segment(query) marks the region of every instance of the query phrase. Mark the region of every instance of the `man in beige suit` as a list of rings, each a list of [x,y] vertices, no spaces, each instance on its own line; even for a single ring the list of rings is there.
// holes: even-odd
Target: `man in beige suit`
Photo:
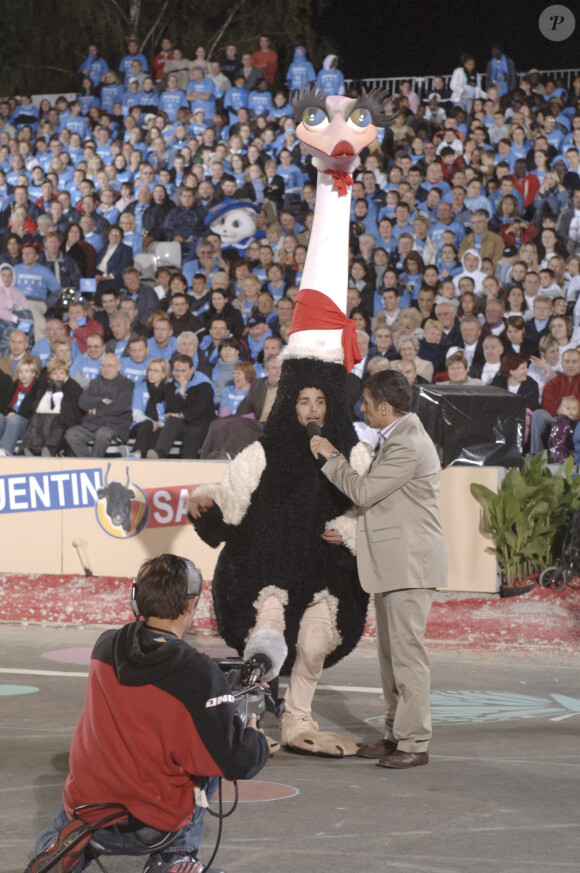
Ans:
[[[376,373],[368,379],[364,390],[362,407],[367,424],[379,430],[379,448],[367,475],[358,475],[329,441],[319,436],[311,438],[312,454],[328,459],[321,470],[325,476],[351,499],[358,508],[356,541],[358,570],[362,586],[375,597],[378,654],[386,706],[386,734],[383,740],[359,750],[359,756],[380,759],[377,765],[398,770],[428,764],[428,746],[431,735],[429,662],[424,643],[424,632],[435,589],[446,586],[446,552],[439,511],[440,462],[433,443],[416,415],[411,413],[412,391],[403,374],[390,370]]]

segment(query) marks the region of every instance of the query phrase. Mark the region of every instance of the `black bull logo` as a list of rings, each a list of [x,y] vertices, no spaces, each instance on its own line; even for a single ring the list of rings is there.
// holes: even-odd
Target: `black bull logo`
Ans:
[[[121,527],[127,534],[131,526],[131,500],[136,496],[134,490],[130,488],[129,468],[126,466],[126,481],[125,485],[114,481],[109,484],[108,480],[111,464],[109,463],[105,474],[104,487],[98,490],[97,494],[99,499],[106,498],[106,513],[114,526]]]

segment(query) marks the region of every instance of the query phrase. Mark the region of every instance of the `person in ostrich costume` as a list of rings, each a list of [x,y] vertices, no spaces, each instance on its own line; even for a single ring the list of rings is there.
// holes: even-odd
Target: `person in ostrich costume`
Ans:
[[[192,492],[189,507],[191,520],[202,539],[214,548],[225,541],[213,578],[213,595],[218,628],[224,639],[246,659],[265,652],[274,666],[264,678],[290,674],[281,731],[282,744],[299,752],[336,757],[357,754],[356,742],[333,731],[321,732],[312,717],[311,704],[323,668],[332,665],[353,650],[363,633],[368,597],[360,587],[355,560],[356,515],[347,498],[326,480],[310,452],[307,425],[311,423],[348,457],[359,474],[367,471],[371,460],[367,447],[358,443],[348,410],[346,389],[347,373],[360,358],[354,322],[346,316],[349,230],[352,172],[359,163],[358,153],[376,139],[377,126],[382,125],[381,94],[373,91],[356,99],[324,95],[309,87],[293,100],[298,133],[318,170],[316,206],[309,247],[276,397],[261,438],[235,457],[219,485],[202,485]]]

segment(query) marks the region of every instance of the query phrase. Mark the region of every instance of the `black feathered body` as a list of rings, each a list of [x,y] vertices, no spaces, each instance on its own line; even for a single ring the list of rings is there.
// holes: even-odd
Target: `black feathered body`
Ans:
[[[341,365],[310,359],[291,359],[284,362],[276,400],[260,440],[266,456],[266,465],[240,525],[226,525],[217,505],[194,524],[202,538],[214,546],[225,539],[225,545],[218,560],[213,581],[213,595],[218,628],[227,643],[242,653],[248,635],[256,620],[255,603],[263,589],[273,586],[289,593],[285,612],[288,655],[282,672],[289,673],[295,657],[295,647],[301,616],[318,593],[328,591],[336,611],[335,620],[341,643],[326,657],[325,666],[331,666],[351,651],[359,640],[364,629],[368,597],[360,588],[355,558],[346,547],[328,544],[321,538],[326,522],[343,514],[350,507],[350,501],[324,477],[310,451],[306,428],[297,421],[296,403],[299,392],[306,387],[320,388],[326,396],[327,412],[322,434],[348,456],[357,439],[349,417],[346,396],[346,372]]]

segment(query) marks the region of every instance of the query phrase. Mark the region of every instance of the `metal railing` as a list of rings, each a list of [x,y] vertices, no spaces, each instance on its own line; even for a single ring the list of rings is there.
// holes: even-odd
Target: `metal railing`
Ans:
[[[424,100],[433,89],[433,80],[438,73],[422,76],[365,77],[346,79],[345,86],[347,90],[351,87],[359,88],[363,86],[368,90],[379,88],[387,91],[388,97],[396,94],[402,81],[410,81],[412,89]],[[580,69],[553,69],[538,71],[544,83],[549,80],[561,80],[565,89],[570,89],[573,79],[580,74]],[[62,92],[58,94],[38,94],[32,95],[32,103],[38,107],[43,98],[48,98],[52,106],[59,95],[65,96],[70,101],[76,97],[76,92]],[[446,87],[448,87],[452,74],[441,74]],[[482,87],[485,76],[481,72],[478,76],[478,85]],[[527,71],[517,73],[518,78],[527,76]]]
[[[433,89],[433,81],[436,74],[421,76],[405,76],[369,78],[363,77],[344,80],[347,90],[351,87],[359,88],[363,86],[368,90],[375,88],[385,89],[389,97],[395,95],[402,81],[410,81],[412,90],[424,99]],[[540,77],[543,83],[549,80],[561,80],[566,89],[570,88],[575,77],[580,74],[580,69],[539,70]],[[447,88],[453,74],[441,74]],[[478,74],[478,83],[481,87],[484,78],[484,74]],[[527,77],[527,71],[517,73],[518,78]]]

